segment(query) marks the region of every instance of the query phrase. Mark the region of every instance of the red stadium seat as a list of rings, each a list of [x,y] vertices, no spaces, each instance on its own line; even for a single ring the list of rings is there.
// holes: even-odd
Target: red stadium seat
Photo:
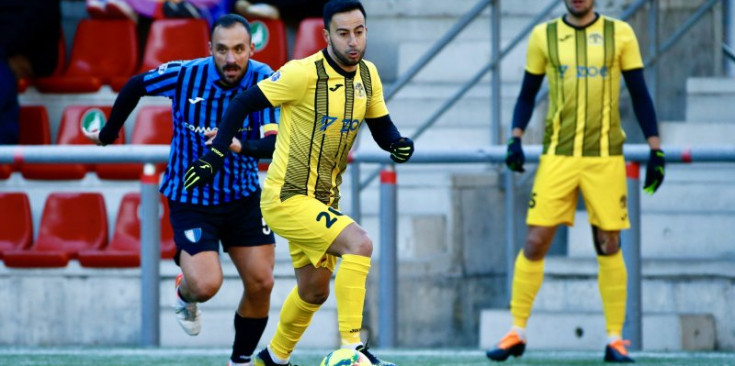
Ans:
[[[207,22],[202,19],[161,19],[153,22],[149,30],[141,67],[137,70],[138,74],[151,70],[169,61],[194,59],[209,56],[209,28]],[[120,77],[112,79],[111,86],[113,90],[120,91],[129,78],[127,77]]]
[[[66,61],[66,45],[64,33],[62,28],[58,44],[58,53],[57,64],[55,69],[52,74],[52,76],[57,76],[62,74]],[[25,78],[20,78],[18,81],[18,92],[22,93],[26,90],[28,86],[32,85],[34,81],[33,79]]]
[[[274,70],[278,69],[287,62],[288,55],[286,29],[284,23],[279,19],[253,18],[247,20],[251,23],[252,40],[255,45],[255,51],[253,55],[253,59],[267,64]]]
[[[4,251],[3,259],[7,267],[33,268],[40,267],[65,267],[70,259],[76,259],[79,251],[85,249],[101,248],[107,243],[108,231],[106,211],[103,196],[99,193],[52,193],[47,197],[41,220],[38,238],[29,248]]]
[[[11,250],[25,249],[29,247],[33,238],[33,230],[30,205],[27,195],[22,192],[0,192],[0,207],[3,207],[0,211],[0,258],[2,258],[4,251]]]
[[[103,84],[109,84],[114,77],[130,77],[136,69],[138,57],[137,37],[134,23],[126,20],[103,20],[83,19],[79,23],[72,48],[69,64],[62,75],[36,79],[35,83],[38,90],[42,92],[57,93],[81,93],[98,91]]]
[[[132,144],[170,145],[173,133],[173,126],[171,106],[147,106],[141,108],[137,116],[130,142]],[[96,164],[96,171],[97,175],[100,179],[131,180],[139,179],[142,173],[143,165],[132,163],[110,163],[108,164]],[[162,173],[165,169],[166,163],[156,164],[157,174]]]
[[[127,193],[122,200],[117,215],[113,238],[106,248],[83,250],[79,252],[79,260],[81,265],[85,267],[106,268],[138,267],[140,263],[140,224],[139,215],[140,197],[139,193]],[[161,197],[161,206],[162,210],[160,231],[161,235],[161,257],[165,259],[172,259],[177,249],[173,240],[173,232],[170,224],[168,207],[166,199]]]
[[[80,126],[83,118],[87,115],[88,112],[92,113],[96,110],[101,111],[106,118],[108,118],[111,110],[110,106],[69,106],[64,111],[57,136],[56,145],[90,145],[92,144],[83,134]],[[88,171],[93,170],[89,164],[30,164],[26,163],[21,167],[21,171],[24,178],[29,179],[55,180],[74,179],[82,179]],[[120,130],[121,137],[116,140],[114,144],[120,144],[124,143],[124,130]]]
[[[50,144],[50,130],[47,112],[45,106],[21,106],[19,112],[19,145],[45,145]],[[9,164],[4,164],[0,166],[0,179],[5,179],[9,177],[13,169],[17,170],[21,167],[14,167]]]
[[[323,18],[305,18],[300,23],[296,35],[292,59],[300,59],[309,56],[326,47],[327,45],[323,35],[324,23]]]

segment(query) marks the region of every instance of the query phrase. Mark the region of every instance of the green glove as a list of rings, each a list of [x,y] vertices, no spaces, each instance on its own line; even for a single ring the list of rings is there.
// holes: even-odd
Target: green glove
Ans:
[[[185,174],[184,181],[184,186],[186,190],[190,190],[191,188],[204,185],[210,182],[218,170],[222,167],[225,155],[214,147],[213,147],[205,155],[190,164]]]
[[[644,192],[651,195],[660,187],[664,179],[665,171],[665,165],[664,152],[659,149],[651,149],[649,159],[647,164],[646,175],[644,185]]]
[[[523,151],[520,137],[510,137],[507,143],[507,152],[505,162],[509,169],[513,171],[520,172],[524,172],[523,164],[525,163],[525,156]]]

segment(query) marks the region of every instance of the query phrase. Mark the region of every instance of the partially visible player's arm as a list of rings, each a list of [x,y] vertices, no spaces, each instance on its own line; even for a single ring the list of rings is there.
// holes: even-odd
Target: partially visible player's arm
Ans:
[[[632,99],[633,108],[639,123],[650,148],[650,153],[648,163],[647,161],[646,175],[644,183],[644,191],[649,194],[653,194],[661,185],[664,179],[665,173],[665,162],[664,153],[661,149],[656,114],[650,95],[646,86],[642,68],[634,69],[623,71],[624,78]]]
[[[652,150],[660,149],[660,142],[657,124],[657,118],[654,106],[646,85],[642,67],[637,69],[627,70],[622,72],[625,81],[630,94],[635,114],[642,131],[648,142],[649,146]]]
[[[391,152],[391,159],[398,163],[402,163],[408,161],[414,152],[414,145],[412,140],[407,137],[402,137],[389,115],[376,118],[366,118],[367,123],[374,140],[375,140],[379,147],[386,151]]]
[[[535,105],[535,99],[544,79],[544,74],[537,75],[526,71],[524,75],[520,92],[515,106],[513,115],[511,136],[521,138],[532,116]]]
[[[535,105],[535,99],[544,78],[544,74],[539,75],[526,71],[523,80],[520,93],[515,106],[513,115],[511,135],[507,143],[507,152],[505,161],[510,170],[518,172],[524,172],[525,155],[522,148],[521,139],[528,124],[532,116]]]
[[[218,133],[212,143],[212,147],[225,153],[229,148],[230,143],[237,132],[242,126],[244,118],[252,112],[271,107],[273,107],[269,101],[257,85],[243,92],[239,93],[230,103],[226,111],[222,120],[218,126]]]
[[[113,143],[118,136],[120,130],[128,117],[137,105],[141,97],[147,94],[144,85],[144,73],[133,77],[127,82],[120,92],[113,105],[110,116],[108,120],[100,131],[85,132],[86,136],[98,145],[105,145]]]

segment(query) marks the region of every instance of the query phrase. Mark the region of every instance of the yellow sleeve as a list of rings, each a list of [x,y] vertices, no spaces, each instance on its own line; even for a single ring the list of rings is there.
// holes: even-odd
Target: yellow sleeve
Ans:
[[[278,106],[291,102],[300,100],[306,91],[309,74],[298,61],[291,61],[283,66],[270,77],[259,82],[258,86],[269,101],[274,106]]]
[[[621,70],[625,71],[644,67],[637,39],[633,30],[629,24],[621,21],[615,25],[621,29],[616,29],[616,33],[620,35],[618,39],[622,45],[622,49],[620,59]]]
[[[372,93],[371,99],[368,102],[368,108],[365,115],[365,118],[377,118],[385,116],[389,114],[383,95],[382,83],[379,76],[377,69],[373,63],[366,62],[371,75]]]
[[[535,26],[529,39],[527,55],[526,71],[536,75],[542,75],[546,73],[547,55],[545,50],[546,40],[546,23]]]

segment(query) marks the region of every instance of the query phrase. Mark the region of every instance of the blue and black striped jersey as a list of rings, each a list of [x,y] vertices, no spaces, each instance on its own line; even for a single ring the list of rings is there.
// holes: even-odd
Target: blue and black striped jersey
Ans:
[[[259,188],[257,159],[233,153],[226,154],[223,167],[215,176],[211,183],[188,190],[184,190],[183,179],[187,166],[207,151],[205,132],[216,129],[231,100],[238,94],[271,75],[273,71],[268,65],[253,60],[249,61],[246,73],[239,86],[229,89],[222,88],[216,83],[220,78],[212,57],[208,57],[186,61],[175,61],[164,64],[144,75],[144,83],[147,95],[165,96],[172,99],[173,135],[168,163],[160,189],[167,198],[178,202],[202,205],[215,205],[233,201],[251,194]],[[259,139],[261,125],[265,131],[275,130],[279,119],[280,110],[275,107],[252,113],[244,119],[242,127],[234,137],[243,140]]]

